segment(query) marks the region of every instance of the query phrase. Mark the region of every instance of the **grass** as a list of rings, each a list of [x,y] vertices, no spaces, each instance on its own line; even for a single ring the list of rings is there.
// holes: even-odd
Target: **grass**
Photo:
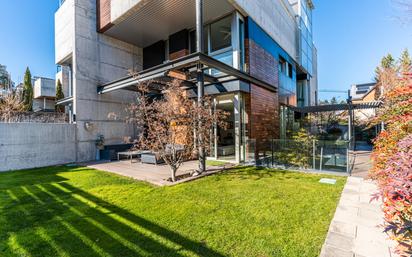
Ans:
[[[228,164],[228,162],[219,161],[215,160],[206,160],[206,165],[209,166],[223,166]]]
[[[346,178],[338,177],[336,186],[318,183],[321,176],[253,168],[239,168],[192,182],[171,187],[156,187],[104,172],[86,168],[66,167],[52,167],[40,169],[11,172],[0,174],[0,256],[206,256],[313,256],[318,257]]]

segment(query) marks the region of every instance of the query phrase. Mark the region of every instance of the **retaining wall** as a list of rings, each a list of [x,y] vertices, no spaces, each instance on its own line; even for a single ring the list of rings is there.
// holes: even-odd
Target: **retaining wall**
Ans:
[[[25,169],[49,166],[70,163],[76,161],[76,127],[72,124],[34,123],[0,123],[0,172],[3,171]]]

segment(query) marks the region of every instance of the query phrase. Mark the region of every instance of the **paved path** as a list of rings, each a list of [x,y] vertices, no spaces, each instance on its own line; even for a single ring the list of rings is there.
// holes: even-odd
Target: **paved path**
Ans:
[[[352,176],[359,177],[366,179],[368,175],[369,170],[372,164],[371,156],[371,152],[367,151],[355,151],[353,154],[354,159],[355,157],[354,163],[354,167],[352,171]]]
[[[370,153],[366,152],[357,152],[355,163],[355,168],[352,177],[348,177],[347,183],[344,188],[343,192],[334,217],[330,226],[320,257],[392,257],[396,256],[392,250],[394,245],[393,242],[387,239],[387,235],[382,232],[384,230],[379,226],[383,221],[383,214],[380,208],[381,202],[375,201],[370,203],[371,195],[378,190],[374,182],[365,179],[370,166]]]

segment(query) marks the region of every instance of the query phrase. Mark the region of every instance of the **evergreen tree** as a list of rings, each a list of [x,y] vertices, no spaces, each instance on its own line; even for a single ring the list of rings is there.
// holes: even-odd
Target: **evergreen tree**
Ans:
[[[396,67],[396,65],[395,60],[391,54],[386,55],[388,56],[384,56],[381,60],[380,66],[378,66],[375,70],[375,81],[378,82],[380,77],[381,72],[386,70],[389,69],[395,69]]]
[[[56,85],[56,101],[58,101],[64,98],[64,95],[61,82],[59,78]],[[55,108],[56,112],[64,112],[64,107],[62,106],[56,105]]]
[[[26,71],[24,77],[23,92],[23,96],[22,94],[23,99],[23,103],[25,111],[32,111],[33,109],[33,93],[32,80],[31,73],[28,67],[27,66]]]
[[[405,49],[402,53],[402,54],[399,60],[400,70],[401,73],[407,73],[411,72],[412,62],[411,56],[410,55],[408,49]]]
[[[394,69],[395,67],[395,60],[391,54],[388,54],[388,55],[382,58],[381,63],[381,67],[384,69]]]

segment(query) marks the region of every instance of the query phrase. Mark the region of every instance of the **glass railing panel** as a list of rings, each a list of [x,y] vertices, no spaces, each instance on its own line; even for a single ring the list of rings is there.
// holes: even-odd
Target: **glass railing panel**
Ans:
[[[305,142],[287,139],[257,140],[247,140],[247,146],[246,163],[272,168],[278,168],[294,170],[336,171],[339,172],[350,172],[351,168],[351,164],[349,152],[349,141],[338,141],[316,140],[309,142]]]

